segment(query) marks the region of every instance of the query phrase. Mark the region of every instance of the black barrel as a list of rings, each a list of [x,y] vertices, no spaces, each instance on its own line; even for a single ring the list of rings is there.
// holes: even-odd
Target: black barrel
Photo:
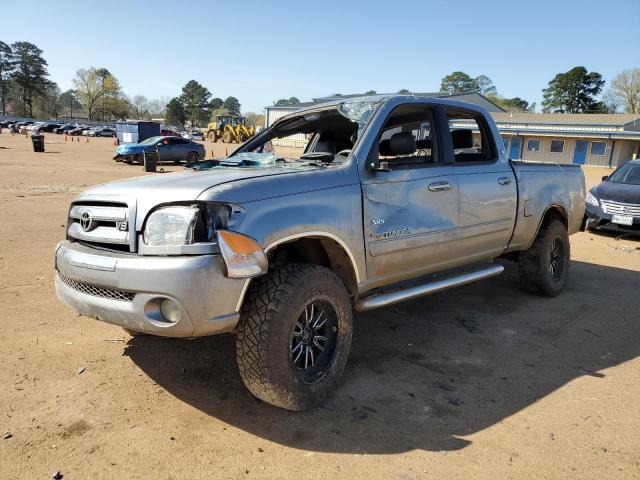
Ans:
[[[157,165],[159,158],[157,151],[145,151],[143,155],[144,159],[144,172],[157,172]]]
[[[33,151],[36,152],[45,152],[44,140],[44,136],[40,134],[34,134],[31,136],[33,147]]]

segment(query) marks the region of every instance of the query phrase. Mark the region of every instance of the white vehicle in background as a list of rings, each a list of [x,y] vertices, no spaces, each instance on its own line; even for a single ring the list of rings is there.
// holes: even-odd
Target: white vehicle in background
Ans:
[[[26,128],[27,131],[34,132],[38,131],[38,130],[47,123],[43,122],[36,122],[36,123],[29,125]]]
[[[189,131],[181,132],[181,136],[184,138],[191,140],[197,140],[204,141],[205,137],[203,132],[196,130],[191,130]]]

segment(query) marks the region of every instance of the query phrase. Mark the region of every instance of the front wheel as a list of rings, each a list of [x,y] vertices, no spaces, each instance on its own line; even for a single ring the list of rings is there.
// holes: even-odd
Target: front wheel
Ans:
[[[558,295],[564,288],[567,281],[570,265],[570,244],[566,226],[560,220],[552,220],[542,226],[532,246],[527,250],[519,254],[519,274],[521,286],[526,292],[552,297]]]
[[[289,264],[272,271],[268,275],[255,280],[244,303],[236,340],[237,361],[242,380],[253,395],[266,402],[285,409],[299,411],[309,409],[321,403],[336,386],[345,367],[350,349],[352,334],[352,311],[347,291],[341,280],[329,269],[315,265],[301,264]]]

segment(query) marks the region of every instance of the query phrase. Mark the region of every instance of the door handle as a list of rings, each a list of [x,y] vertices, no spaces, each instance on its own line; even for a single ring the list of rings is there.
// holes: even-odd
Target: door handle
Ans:
[[[453,187],[451,183],[447,181],[439,181],[441,182],[437,182],[431,183],[428,187],[429,191],[434,191],[432,192],[451,190]]]
[[[501,177],[498,179],[498,183],[501,185],[507,185],[511,184],[511,179],[508,177]]]

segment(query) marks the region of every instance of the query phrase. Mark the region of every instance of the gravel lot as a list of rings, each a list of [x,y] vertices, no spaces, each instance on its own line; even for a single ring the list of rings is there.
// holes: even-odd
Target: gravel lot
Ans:
[[[568,289],[554,300],[525,295],[516,288],[516,271],[510,263],[504,276],[397,306],[356,316],[353,351],[341,386],[322,409],[294,414],[257,402],[243,387],[235,363],[231,334],[191,341],[145,337],[131,338],[117,327],[78,316],[58,303],[53,288],[52,254],[55,243],[63,238],[68,204],[75,194],[90,185],[142,174],[141,167],[113,163],[111,138],[67,143],[58,135],[46,135],[47,153],[33,154],[29,139],[8,136],[6,129],[0,135],[0,345],[0,436],[0,464],[0,478],[45,479],[60,471],[65,478],[297,478],[575,478],[640,478],[640,327],[637,296],[640,291],[640,239],[618,239],[612,234],[581,233],[571,237],[573,261]],[[589,186],[595,184],[606,169],[585,169]],[[207,153],[224,154],[226,146],[207,143]]]

